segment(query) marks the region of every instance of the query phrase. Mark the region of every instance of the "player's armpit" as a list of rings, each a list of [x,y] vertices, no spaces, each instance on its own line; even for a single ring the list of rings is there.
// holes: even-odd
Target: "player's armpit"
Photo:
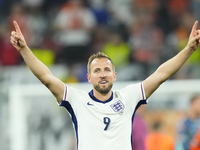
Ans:
[[[46,81],[47,82],[43,83],[51,92],[59,102],[60,103],[62,102],[63,98],[63,94],[65,89],[63,88],[65,87],[63,82],[59,79],[56,77],[52,75],[48,75],[50,76],[46,77]]]
[[[143,81],[143,85],[145,93],[146,99],[148,99],[159,86],[164,82],[161,77],[157,72],[154,72],[153,74]]]

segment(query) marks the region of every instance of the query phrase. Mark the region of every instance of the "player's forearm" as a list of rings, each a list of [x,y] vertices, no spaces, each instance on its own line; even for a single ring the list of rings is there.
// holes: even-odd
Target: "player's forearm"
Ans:
[[[192,54],[193,54],[194,50],[186,46],[184,49],[175,56],[166,62],[161,65],[156,71],[160,76],[161,74],[161,80],[164,82],[165,81],[178,71],[184,64],[189,58]]]
[[[23,48],[21,51],[20,49],[20,53],[24,60],[27,65],[33,73],[42,83],[46,83],[48,81],[46,81],[48,76],[52,74],[51,73],[49,69],[36,57],[28,47]]]

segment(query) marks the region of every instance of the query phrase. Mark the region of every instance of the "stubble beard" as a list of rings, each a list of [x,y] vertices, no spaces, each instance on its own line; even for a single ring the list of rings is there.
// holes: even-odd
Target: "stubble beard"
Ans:
[[[99,86],[100,85],[95,85],[94,87],[100,94],[105,95],[109,93],[113,85],[114,84],[109,84],[107,88],[104,89]]]

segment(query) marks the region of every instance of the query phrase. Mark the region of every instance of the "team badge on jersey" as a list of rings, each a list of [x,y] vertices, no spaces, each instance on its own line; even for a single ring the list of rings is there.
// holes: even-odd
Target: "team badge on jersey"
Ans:
[[[123,111],[125,106],[124,105],[120,100],[116,102],[115,103],[110,105],[110,106],[115,112],[119,112]]]

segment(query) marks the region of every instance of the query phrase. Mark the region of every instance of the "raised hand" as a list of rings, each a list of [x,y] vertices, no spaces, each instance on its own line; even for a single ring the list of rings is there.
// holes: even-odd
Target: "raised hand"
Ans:
[[[200,44],[200,30],[197,30],[198,22],[199,21],[196,21],[193,26],[190,34],[189,39],[187,46],[191,49],[193,49],[195,51],[198,47]]]
[[[10,40],[13,46],[19,51],[20,51],[27,46],[26,42],[22,33],[19,26],[16,21],[13,21],[14,27],[15,27],[15,31],[12,31],[11,33]]]

